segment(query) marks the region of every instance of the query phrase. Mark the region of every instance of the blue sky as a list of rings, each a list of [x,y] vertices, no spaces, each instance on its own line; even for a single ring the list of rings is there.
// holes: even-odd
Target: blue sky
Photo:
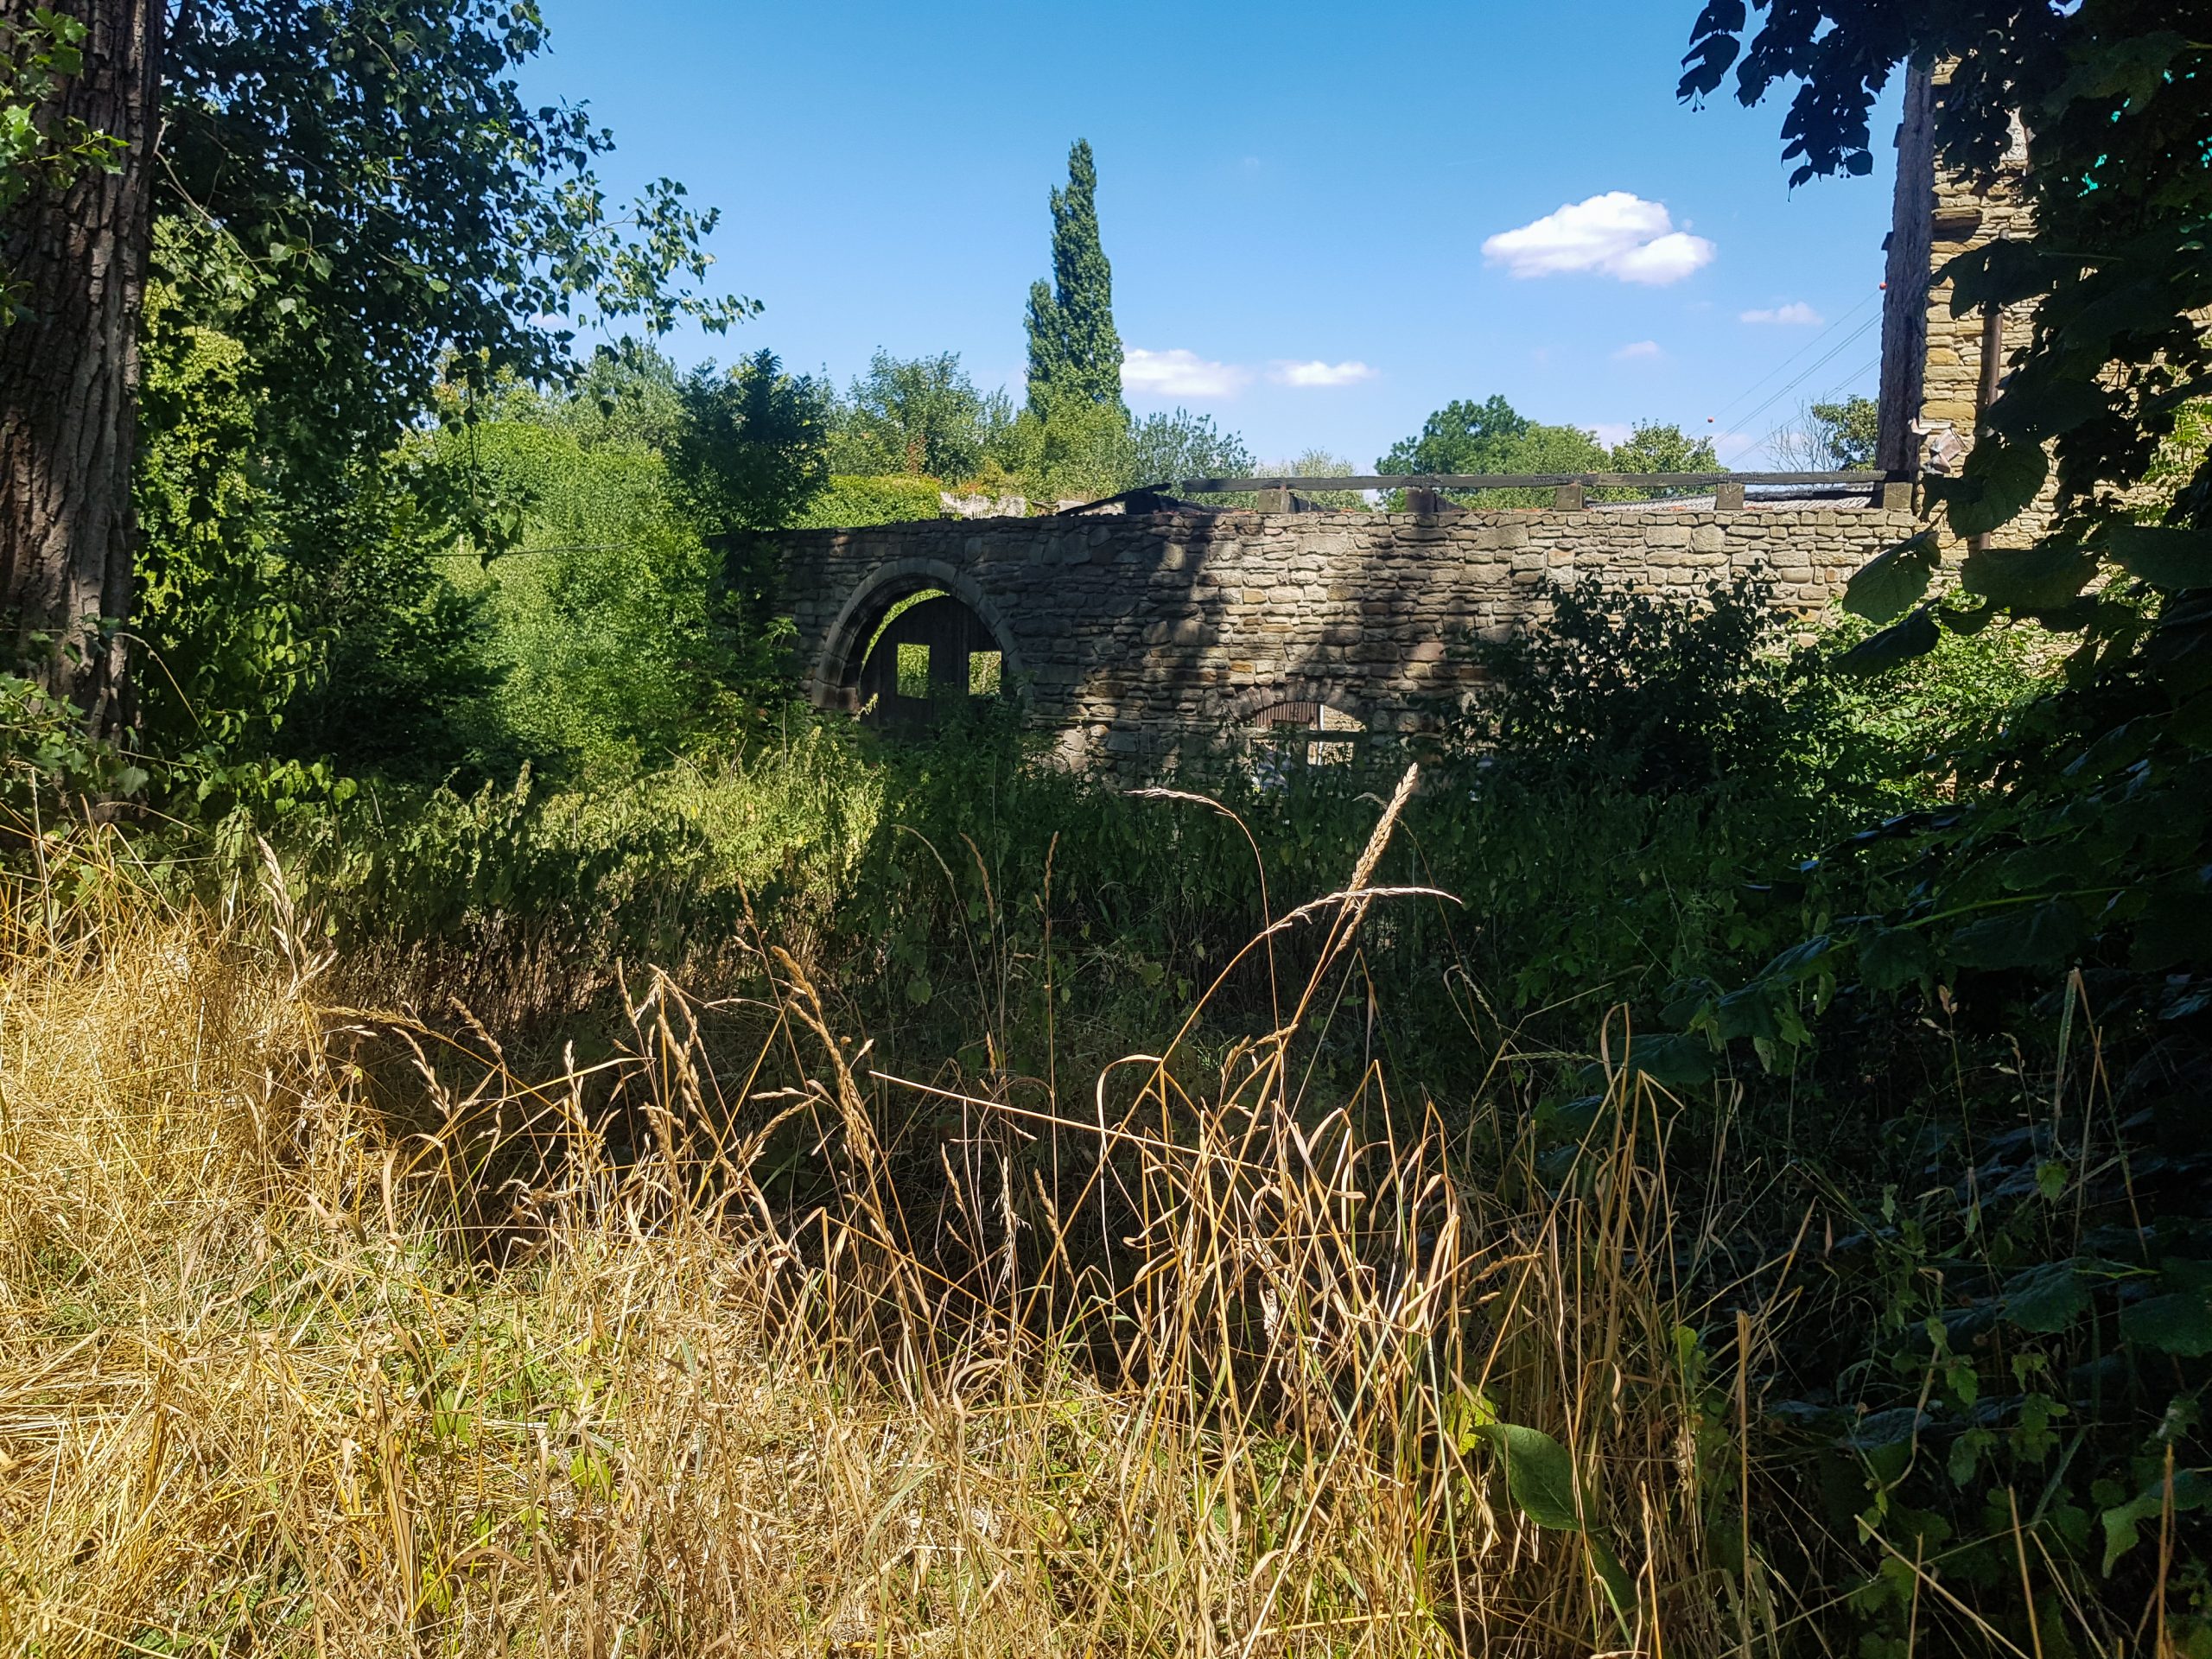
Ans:
[[[669,174],[725,214],[713,243],[720,284],[766,302],[766,314],[725,340],[677,335],[679,359],[772,346],[791,365],[849,380],[878,346],[904,356],[952,349],[981,384],[1020,386],[1027,286],[1048,270],[1048,189],[1063,180],[1070,142],[1087,137],[1099,159],[1099,209],[1125,346],[1133,409],[1189,406],[1240,432],[1264,460],[1323,447],[1364,467],[1446,400],[1502,393],[1529,416],[1615,431],[1648,417],[1719,436],[1726,461],[1758,465],[1764,436],[1811,397],[1872,389],[1895,93],[1878,116],[1876,175],[1788,190],[1777,136],[1782,106],[1678,105],[1672,89],[1696,0],[1551,0],[1549,4],[1387,4],[1353,13],[1306,3],[890,5],[863,0],[767,6],[713,0],[544,0],[554,52],[531,69],[526,92],[587,100],[620,145],[603,173],[619,191]]]

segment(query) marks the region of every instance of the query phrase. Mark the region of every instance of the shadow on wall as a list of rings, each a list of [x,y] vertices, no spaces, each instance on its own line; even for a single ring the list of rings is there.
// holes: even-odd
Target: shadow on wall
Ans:
[[[1055,733],[1064,758],[1131,775],[1163,770],[1250,730],[1277,704],[1310,704],[1358,723],[1377,743],[1421,733],[1438,708],[1465,696],[1479,677],[1461,641],[1503,639],[1548,615],[1554,588],[1590,575],[1654,594],[1689,599],[1745,573],[1767,573],[1781,607],[1802,613],[1821,610],[1862,563],[1918,528],[1910,508],[1871,506],[1624,513],[1522,512],[1345,514],[1175,512],[1103,517],[931,522],[791,533],[784,538],[786,596],[816,703],[890,721],[922,718],[930,702],[984,684],[995,652],[1000,688],[1023,699],[1028,723]],[[1349,728],[1323,715],[1312,728],[1318,743]]]

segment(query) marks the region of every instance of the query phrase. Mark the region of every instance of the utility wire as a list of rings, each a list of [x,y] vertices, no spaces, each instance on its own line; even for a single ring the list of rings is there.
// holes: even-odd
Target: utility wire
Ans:
[[[1878,353],[1875,357],[1866,361],[1833,386],[1827,395],[1828,399],[1834,398],[1868,372],[1879,365],[1880,358]],[[1790,421],[1785,418],[1764,436],[1754,448],[1764,448],[1789,429]],[[1736,453],[1739,455],[1748,451],[1740,449]]]
[[[1754,421],[1779,401],[1786,397],[1821,370],[1854,345],[1879,322],[1878,315],[1867,320],[1825,353],[1766,397],[1741,417],[1746,423]],[[1737,448],[1732,454],[1740,456],[1754,446],[1746,443]]]
[[[1837,318],[1812,339],[1787,357],[1708,417],[1716,423],[1724,419],[1733,421],[1732,412],[1743,401],[1758,391],[1777,374],[1782,372],[1851,321],[1867,305],[1879,296],[1881,290],[1877,289]]]

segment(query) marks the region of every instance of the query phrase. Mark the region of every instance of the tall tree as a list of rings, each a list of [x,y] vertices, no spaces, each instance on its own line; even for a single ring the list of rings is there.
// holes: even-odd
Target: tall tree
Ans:
[[[385,456],[448,380],[480,393],[508,377],[549,380],[569,372],[571,325],[629,319],[658,334],[687,311],[715,327],[753,311],[749,302],[696,298],[714,216],[690,211],[673,181],[658,181],[626,215],[609,204],[592,167],[612,141],[580,108],[525,104],[514,75],[546,42],[536,0],[198,0],[177,9],[165,41],[159,0],[74,0],[88,23],[81,64],[53,99],[50,119],[122,139],[112,172],[85,168],[65,190],[31,189],[6,211],[4,262],[27,315],[1,339],[0,562],[16,654],[110,728],[124,715],[124,641],[132,600],[130,505],[141,297],[149,266],[174,296],[176,340],[212,327],[241,348],[235,383],[256,405],[254,471],[284,512],[283,565],[301,578],[295,597],[334,585],[315,563],[342,557],[363,468]],[[0,0],[0,24],[13,38],[56,15],[18,0]]]
[[[114,728],[127,714],[120,629],[130,609],[133,535],[130,496],[138,426],[138,335],[146,280],[163,18],[162,0],[81,0],[82,17],[63,17],[21,0],[0,0],[11,86],[22,85],[22,53],[44,51],[54,71],[27,121],[67,149],[110,138],[93,166],[41,166],[55,147],[35,143],[28,167],[10,156],[10,201],[0,221],[0,267],[8,274],[11,318],[0,332],[0,622],[10,638],[11,653],[50,693],[75,701],[97,730]]]
[[[1483,401],[1457,400],[1429,416],[1420,435],[1398,442],[1377,463],[1377,473],[1387,474],[1568,473],[1601,470],[1606,465],[1607,453],[1592,432],[1578,428],[1532,422],[1515,410],[1501,394]],[[1452,493],[1452,499],[1465,505],[1488,508],[1536,506],[1550,502],[1550,491],[1503,489]]]
[[[1094,157],[1087,141],[1078,140],[1070,152],[1068,187],[1051,192],[1053,276],[1050,285],[1041,280],[1032,285],[1027,315],[1029,353],[1028,391],[1031,407],[1041,415],[1054,398],[1071,397],[1096,404],[1122,405],[1122,345],[1113,321],[1110,266],[1103,249],[1095,201],[1096,175]]]
[[[1398,442],[1376,464],[1382,474],[1503,473],[1515,448],[1531,430],[1532,423],[1515,410],[1502,395],[1493,395],[1485,401],[1456,400],[1428,416],[1420,435]]]

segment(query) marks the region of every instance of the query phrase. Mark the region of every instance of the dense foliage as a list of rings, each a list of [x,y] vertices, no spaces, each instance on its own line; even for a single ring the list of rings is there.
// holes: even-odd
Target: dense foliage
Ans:
[[[1843,657],[1843,667],[1878,677],[1955,638],[2022,620],[2075,639],[2062,679],[2015,713],[1999,736],[1947,757],[1952,802],[1868,827],[1808,868],[1816,880],[1855,894],[1737,990],[1688,993],[1676,1011],[1718,1043],[1748,1039],[1770,1056],[1825,1040],[1881,1044],[1884,1024],[1920,1017],[1975,1036],[2056,1027],[2056,1039],[2023,1052],[2018,1095],[1962,1096],[1955,1122],[1903,1122],[1916,1169],[1863,1215],[1852,1242],[1891,1288],[1866,1319],[1790,1362],[1775,1383],[1801,1410],[1794,1471],[1807,1482],[1834,1446],[1866,1471],[1861,1492],[1832,1497],[1838,1533],[1852,1511],[1868,1576],[1851,1600],[1870,1656],[1910,1652],[1923,1590],[2016,1649],[2121,1650],[2142,1629],[2162,1654],[2212,1646],[2202,1406],[2212,1348],[2212,1152],[2203,1107],[2212,1051],[2212,456],[2194,409],[2209,356],[2212,64],[2171,7],[2105,0],[2064,7],[1969,0],[1909,9],[1847,0],[1767,9],[1755,30],[1740,0],[1713,0],[1697,21],[1683,94],[1712,93],[1732,67],[1745,103],[1796,79],[1783,132],[1796,180],[1872,170],[1872,104],[1901,66],[1934,66],[1937,163],[1987,180],[2021,139],[2036,240],[1993,243],[1950,261],[1954,311],[2028,307],[2033,338],[2011,359],[1961,475],[1933,486],[1965,556],[1949,582],[1932,532],[1884,554],[1851,584],[1850,607],[1883,628]],[[2099,1033],[2090,1077],[2068,1038],[2081,1020]]]
[[[865,376],[855,378],[836,423],[830,459],[836,472],[855,475],[923,474],[946,480],[964,480],[978,472],[1012,417],[1010,401],[1003,392],[982,394],[962,369],[957,353],[903,360],[878,349]]]
[[[1591,430],[1533,422],[1515,410],[1501,394],[1483,401],[1455,400],[1427,417],[1420,434],[1396,442],[1376,464],[1378,474],[1571,474],[1608,471],[1654,473],[1720,470],[1712,441],[1689,438],[1675,425],[1639,421],[1630,436],[1609,449]],[[1548,505],[1552,494],[1544,489],[1505,488],[1449,493],[1452,499],[1477,509]],[[1633,498],[1649,492],[1606,489],[1600,497]]]
[[[706,228],[666,186],[618,227],[588,171],[605,142],[575,111],[525,109],[511,77],[543,40],[533,10],[475,0],[188,8],[174,73],[175,133],[146,328],[143,754],[104,751],[21,680],[0,680],[10,856],[51,937],[71,925],[54,894],[97,892],[92,801],[152,795],[128,846],[165,891],[230,914],[261,890],[303,963],[326,938],[351,953],[347,994],[431,1030],[456,998],[516,1052],[604,1055],[653,968],[678,969],[726,1013],[763,988],[734,939],[772,935],[869,1046],[839,1065],[1024,1103],[1089,1087],[1109,1061],[1184,1042],[1228,1072],[1272,1031],[1302,1043],[1296,1111],[1450,1139],[1483,1183],[1534,1207],[1638,1207],[1661,1185],[1696,1230],[1641,1249],[1676,1284],[1658,1368],[1691,1404],[1665,1467],[1700,1516],[1712,1570],[1687,1592],[1724,1609],[1747,1652],[2122,1651],[2212,1649],[2212,1471],[2201,1415],[2212,1360],[2212,861],[2204,567],[2212,512],[2202,361],[2205,48],[2134,3],[1765,6],[1713,0],[1699,27],[1688,91],[1804,80],[1785,130],[1808,173],[1867,171],[1871,99],[1908,57],[1955,60],[1938,120],[1948,160],[1993,163],[2023,108],[2045,247],[1964,261],[1960,304],[2036,302],[2038,321],[1944,507],[1968,548],[1950,582],[1932,534],[1891,550],[1852,583],[1853,619],[1779,619],[1756,579],[1683,607],[1591,584],[1553,593],[1548,628],[1505,644],[1454,641],[1490,677],[1421,737],[1374,734],[1261,763],[1230,743],[1149,798],[1047,766],[1006,702],[931,739],[899,743],[793,706],[765,535],[781,526],[931,515],[941,487],[1051,501],[1255,466],[1241,441],[1192,415],[1127,415],[1087,146],[1053,200],[1055,283],[1033,294],[1027,403],[982,393],[952,355],[876,359],[844,394],[760,351],[686,372],[637,340],[575,359],[562,318],[627,317],[649,335],[689,304],[722,321],[750,308],[692,296]],[[1612,448],[1491,399],[1450,404],[1379,463],[1386,473],[1710,470],[1711,444],[1653,423]],[[1340,959],[1286,912],[1343,882],[1408,760],[1425,770],[1370,877],[1403,889]],[[942,1199],[957,1125],[906,1104],[894,1127],[918,1211]],[[1821,457],[1854,465],[1871,442],[1864,400],[1809,411]],[[1647,1384],[1567,1331],[1556,1357],[1605,1401]],[[1451,1378],[1452,1435],[1469,1452],[1504,1432],[1489,1398]],[[1339,1017],[1284,1020],[1280,988],[1331,962]],[[1608,1186],[1592,1164],[1650,1129],[1653,1185]],[[2056,515],[2033,538],[2001,533],[2056,467]],[[1004,1216],[1042,1166],[1007,1142]],[[1114,1230],[1072,1271],[1113,1275]],[[1545,1465],[1578,1479],[1568,1421]],[[1352,470],[1311,453],[1284,476]]]

